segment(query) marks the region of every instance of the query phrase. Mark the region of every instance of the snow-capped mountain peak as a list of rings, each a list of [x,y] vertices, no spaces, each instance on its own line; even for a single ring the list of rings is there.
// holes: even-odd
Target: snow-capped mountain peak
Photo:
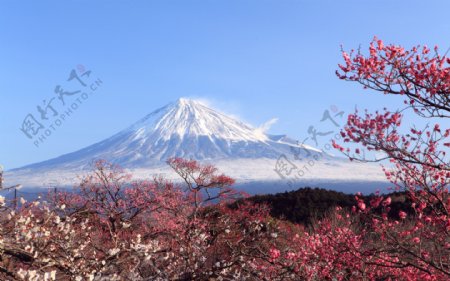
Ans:
[[[197,136],[207,136],[211,138],[215,138],[233,141],[266,141],[267,137],[259,133],[259,131],[244,123],[212,109],[199,101],[183,98],[177,99],[177,101],[151,113],[131,127],[129,131],[137,131],[141,138],[147,136],[147,134],[153,134],[157,133],[159,136],[158,140],[168,141],[176,136],[182,139]]]
[[[298,144],[294,141],[286,137],[268,135],[265,131],[275,120],[270,121],[261,128],[255,128],[245,123],[218,111],[210,108],[203,103],[192,99],[181,98],[174,102],[169,104],[149,114],[134,124],[115,135],[100,142],[75,152],[39,163],[30,165],[24,168],[73,167],[87,167],[95,159],[105,159],[119,164],[125,167],[149,167],[164,163],[170,157],[178,157],[191,158],[199,160],[211,159],[216,160],[245,158],[249,159],[264,158],[277,159],[280,155],[290,153],[293,147],[301,148],[309,151],[313,154],[323,154],[320,150],[307,146]]]

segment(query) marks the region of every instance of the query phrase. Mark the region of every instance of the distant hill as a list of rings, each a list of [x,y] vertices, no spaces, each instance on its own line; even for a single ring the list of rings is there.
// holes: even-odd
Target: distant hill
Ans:
[[[270,208],[272,216],[278,218],[305,225],[309,225],[317,219],[323,218],[327,213],[332,212],[337,205],[349,209],[356,204],[355,196],[350,194],[319,188],[304,187],[294,191],[273,194],[253,196],[245,200],[260,204],[267,204]],[[395,192],[383,196],[390,196],[392,199],[390,217],[394,218],[398,218],[398,213],[401,209],[409,213],[413,213],[411,206],[411,202],[403,192]],[[374,194],[362,197],[368,205],[370,200]],[[375,211],[380,211],[380,208]]]

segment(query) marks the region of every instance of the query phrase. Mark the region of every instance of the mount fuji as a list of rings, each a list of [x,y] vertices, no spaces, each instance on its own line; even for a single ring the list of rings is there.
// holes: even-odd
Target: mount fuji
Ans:
[[[194,100],[182,98],[152,112],[134,124],[109,138],[77,151],[52,159],[8,171],[4,176],[9,182],[20,183],[26,187],[49,187],[50,185],[69,186],[77,183],[77,175],[82,175],[90,169],[93,160],[104,159],[120,165],[129,170],[138,178],[145,178],[162,174],[169,178],[177,178],[164,162],[171,157],[179,157],[190,158],[215,165],[223,172],[235,178],[239,184],[269,184],[293,182],[286,174],[284,178],[276,168],[281,158],[290,166],[291,172],[303,166],[302,175],[295,178],[297,184],[317,184],[331,182],[344,184],[366,182],[383,182],[384,178],[379,168],[375,165],[352,163],[344,159],[333,156],[311,146],[300,144],[285,135],[269,135],[261,128],[256,128],[218,111],[210,108],[201,102]],[[296,150],[304,152],[305,157],[292,159],[292,153]]]

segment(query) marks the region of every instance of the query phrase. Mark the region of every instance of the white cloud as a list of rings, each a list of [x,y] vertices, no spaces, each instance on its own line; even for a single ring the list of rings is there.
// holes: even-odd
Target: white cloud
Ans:
[[[260,126],[259,126],[258,130],[260,130],[265,133],[266,132],[280,119],[277,118],[273,118],[264,123]]]

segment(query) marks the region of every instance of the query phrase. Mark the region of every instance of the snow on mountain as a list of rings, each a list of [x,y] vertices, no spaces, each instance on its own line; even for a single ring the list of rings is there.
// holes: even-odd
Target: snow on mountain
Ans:
[[[274,136],[268,135],[258,128],[254,128],[240,121],[207,107],[198,101],[181,98],[177,101],[155,111],[146,116],[128,128],[105,140],[75,152],[46,161],[21,168],[30,169],[56,167],[75,168],[84,167],[90,164],[93,159],[106,159],[127,167],[146,167],[160,164],[170,157],[182,157],[200,160],[214,159],[247,158],[277,158],[284,153],[288,153],[291,146],[308,149],[312,153],[322,153],[321,151],[308,146],[298,145],[293,141],[284,136]]]
[[[164,162],[170,157],[185,157],[216,164],[220,169],[239,180],[245,181],[260,180],[280,180],[279,175],[274,171],[277,160],[281,155],[292,155],[293,149],[301,149],[307,156],[303,159],[292,160],[298,168],[314,159],[315,168],[305,174],[305,179],[353,180],[380,180],[382,175],[370,168],[339,159],[310,146],[300,144],[284,135],[270,135],[265,133],[267,128],[274,120],[270,121],[261,128],[256,128],[208,107],[199,101],[181,98],[175,102],[167,105],[149,114],[131,126],[109,138],[80,150],[49,160],[9,171],[6,175],[13,182],[19,182],[26,186],[44,186],[53,181],[57,181],[61,184],[76,184],[75,175],[87,170],[94,159],[105,159],[134,171],[138,177],[147,177],[153,174],[164,174],[169,177],[174,176]]]

